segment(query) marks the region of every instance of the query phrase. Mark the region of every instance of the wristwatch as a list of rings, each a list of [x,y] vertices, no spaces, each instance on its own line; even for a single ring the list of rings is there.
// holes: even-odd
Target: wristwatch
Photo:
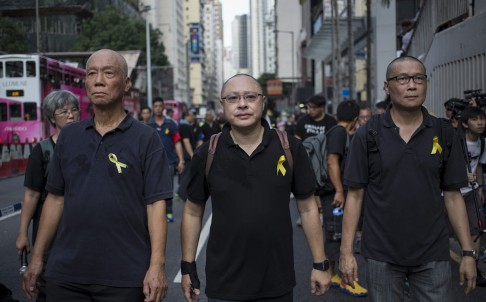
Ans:
[[[463,250],[462,253],[462,257],[467,256],[472,257],[477,260],[478,259],[478,255],[476,250]]]
[[[329,268],[329,260],[324,260],[323,262],[313,263],[313,269],[314,269],[322,271],[327,271]]]

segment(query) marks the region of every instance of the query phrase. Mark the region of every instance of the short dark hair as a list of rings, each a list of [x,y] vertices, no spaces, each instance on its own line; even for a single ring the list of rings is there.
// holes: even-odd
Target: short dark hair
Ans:
[[[379,101],[381,102],[377,102],[375,105],[376,108],[378,109],[382,109],[386,110],[387,106],[387,103],[384,101]]]
[[[354,120],[355,118],[359,116],[359,113],[360,109],[358,104],[353,100],[348,100],[340,103],[337,108],[337,112],[336,116],[338,121],[350,122]]]
[[[318,107],[325,107],[327,103],[327,101],[325,97],[321,95],[314,95],[308,99],[308,104],[311,104]]]
[[[403,56],[396,58],[390,62],[386,70],[386,76],[387,82],[390,77],[391,77],[391,73],[395,63],[407,61],[411,61],[420,63],[424,71],[424,73],[426,73],[426,69],[425,66],[422,61],[412,56],[408,56],[406,55],[404,56]]]
[[[160,102],[164,105],[164,99],[162,97],[158,96],[153,99],[153,103]]]
[[[151,114],[152,110],[149,106],[143,106],[142,108],[141,106],[140,112],[141,112],[146,109],[148,109]]]
[[[465,123],[467,123],[470,118],[474,118],[481,117],[486,118],[486,115],[484,111],[479,107],[467,107],[467,108],[463,110],[461,115],[462,117],[462,121]]]

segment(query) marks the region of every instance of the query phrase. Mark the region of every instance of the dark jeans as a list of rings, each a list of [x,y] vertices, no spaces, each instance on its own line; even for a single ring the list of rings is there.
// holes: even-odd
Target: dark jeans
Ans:
[[[417,266],[403,266],[367,259],[367,264],[366,275],[369,293],[369,301],[374,301],[378,302],[387,301],[404,301],[404,292],[406,279],[408,280],[410,289],[410,301],[452,302],[452,292],[451,267],[449,261],[435,261]]]
[[[293,302],[293,290],[288,293],[278,297],[274,297],[264,298],[249,300],[224,300],[208,298],[208,302]]]
[[[65,282],[61,282],[51,279],[47,279],[47,296],[49,302],[67,302],[65,301],[74,302],[143,302],[145,297],[144,296],[142,287],[132,288],[126,288],[114,287],[99,285],[81,284]]]

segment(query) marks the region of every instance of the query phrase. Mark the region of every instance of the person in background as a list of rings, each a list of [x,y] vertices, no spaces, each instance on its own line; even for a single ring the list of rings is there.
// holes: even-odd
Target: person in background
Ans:
[[[76,96],[68,91],[61,90],[52,92],[46,96],[42,104],[42,109],[44,116],[57,131],[45,141],[38,144],[34,147],[29,157],[24,180],[25,191],[20,218],[20,224],[19,231],[16,243],[17,255],[22,262],[22,253],[30,254],[31,248],[28,237],[30,222],[32,221],[33,225],[32,230],[32,245],[35,245],[35,238],[36,238],[43,205],[47,195],[45,188],[48,174],[50,161],[53,155],[56,142],[62,129],[68,124],[79,121],[80,117],[79,106],[79,102]],[[36,300],[38,302],[42,302],[46,301],[45,276],[41,274],[38,279],[39,283],[38,294]],[[44,261],[44,268],[48,257],[48,251],[46,251]]]
[[[155,97],[153,101],[153,122],[147,124],[157,130],[167,155],[169,164],[169,170],[172,177],[174,179],[176,168],[179,175],[183,172],[185,165],[181,141],[181,138],[178,127],[174,120],[164,115],[164,100],[160,97]],[[167,222],[174,222],[174,218],[172,204],[173,200],[167,200]]]
[[[474,250],[480,251],[481,247],[481,237],[477,237],[480,233],[478,216],[476,211],[477,207],[481,207],[484,202],[484,197],[482,188],[483,176],[482,165],[486,164],[485,139],[480,137],[484,130],[486,125],[486,116],[483,110],[478,107],[469,107],[462,111],[462,121],[466,142],[471,172],[468,171],[468,176],[469,186],[461,188],[461,193],[465,201],[471,236],[474,246]],[[486,286],[486,280],[478,270],[478,276],[476,280],[476,285]]]
[[[203,140],[204,142],[209,141],[210,137],[214,134],[221,132],[221,129],[217,120],[215,120],[215,115],[214,110],[211,109],[206,112],[205,116],[205,120],[200,126],[201,131],[203,136]]]
[[[152,110],[150,107],[146,106],[141,108],[140,113],[141,122],[145,124],[147,124],[151,122],[152,114]]]
[[[413,34],[415,22],[411,20],[405,20],[401,22],[401,42],[402,46],[401,47],[401,52],[402,50],[401,56],[403,56],[407,54],[408,48]]]
[[[381,114],[385,112],[387,107],[386,103],[384,102],[386,101],[380,101],[375,104],[375,114]]]
[[[359,115],[358,123],[357,124],[358,128],[361,126],[365,125],[371,117],[372,115],[371,109],[368,107],[362,107],[364,108],[360,108]]]
[[[196,123],[194,111],[188,110],[187,112],[183,112],[182,117],[179,124],[179,131],[181,136],[182,142],[183,151],[184,159],[186,163],[186,167],[183,171],[179,176],[179,180],[178,197],[184,202],[187,198],[187,184],[188,180],[190,163],[192,158],[194,154],[194,150],[200,145],[202,144],[202,140],[203,136],[199,128]]]
[[[181,285],[186,301],[196,301],[200,295],[195,258],[205,206],[210,195],[213,217],[207,248],[206,271],[206,293],[209,302],[234,301],[293,301],[293,289],[295,282],[292,230],[289,210],[290,192],[294,194],[302,220],[302,225],[314,262],[310,277],[311,292],[316,295],[322,295],[328,290],[331,276],[328,271],[328,262],[325,255],[322,228],[319,222],[318,210],[313,197],[316,181],[306,152],[300,141],[291,136],[287,136],[293,160],[291,167],[276,131],[271,129],[263,117],[266,98],[258,81],[249,75],[238,74],[226,81],[221,92],[221,102],[227,122],[219,139],[210,170],[206,172],[209,142],[204,144],[196,150],[191,163],[188,198],[185,204],[181,229],[182,259],[181,264],[182,278]]]
[[[295,130],[295,137],[303,141],[307,138],[313,136],[326,132],[338,123],[336,119],[330,115],[326,113],[326,107],[327,102],[325,97],[320,95],[315,95],[308,100],[307,108],[309,113],[298,120]],[[321,221],[323,220],[322,215],[321,197],[318,195],[322,195],[322,192],[316,192],[315,200],[321,215]],[[297,221],[297,225],[301,227],[301,220],[300,217]]]
[[[284,126],[284,130],[290,135],[296,136],[295,135],[296,127],[295,114],[290,114],[285,122]]]
[[[366,258],[366,277],[370,301],[405,301],[404,289],[408,280],[412,301],[451,301],[452,289],[449,247],[449,234],[446,213],[463,250],[459,273],[460,285],[465,285],[465,294],[475,288],[476,272],[475,253],[469,232],[466,208],[459,188],[467,186],[464,158],[458,137],[453,129],[446,123],[430,115],[423,105],[426,99],[427,79],[425,67],[421,61],[413,57],[405,56],[393,60],[387,67],[384,88],[392,101],[385,113],[373,118],[363,127],[359,128],[351,142],[344,175],[344,184],[349,187],[345,205],[339,265],[343,281],[352,286],[358,279],[357,263],[353,252],[354,238],[362,207],[364,218],[360,253]]]
[[[358,105],[353,99],[339,103],[337,110],[337,125],[330,129],[326,134],[327,138],[326,151],[327,149],[327,162],[329,179],[332,184],[333,190],[326,192],[321,196],[321,200],[323,209],[325,236],[325,242],[326,254],[329,258],[330,264],[330,272],[332,276],[331,285],[339,288],[343,292],[353,296],[366,296],[368,291],[355,281],[352,287],[342,281],[336,269],[339,258],[339,252],[341,237],[342,221],[336,219],[332,212],[342,210],[345,206],[345,198],[347,193],[347,189],[343,184],[342,179],[351,136],[357,123],[360,110]]]
[[[127,64],[123,56],[113,50],[103,49],[92,53],[86,64],[86,90],[95,114],[83,121],[65,126],[58,138],[54,155],[51,161],[46,189],[49,192],[42,210],[39,228],[31,260],[23,277],[23,289],[30,300],[37,295],[36,283],[43,267],[43,256],[52,241],[52,247],[45,272],[48,301],[88,301],[159,302],[166,295],[167,285],[164,269],[167,226],[165,219],[165,200],[172,197],[172,180],[169,176],[167,158],[156,131],[133,119],[123,108],[123,96],[131,87]]]

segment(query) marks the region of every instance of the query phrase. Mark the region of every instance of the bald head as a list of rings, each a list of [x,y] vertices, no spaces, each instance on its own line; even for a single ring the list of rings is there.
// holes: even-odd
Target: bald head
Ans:
[[[121,70],[122,74],[126,77],[128,76],[128,67],[127,63],[125,59],[122,55],[117,52],[110,49],[102,49],[93,53],[88,59],[86,64],[87,70],[90,65],[91,60],[96,57],[99,56],[107,57],[111,57],[115,59],[117,63],[117,67]]]
[[[243,74],[237,74],[231,77],[227,80],[224,83],[222,87],[221,93],[221,97],[225,96],[224,95],[226,86],[231,82],[238,79],[243,78],[251,79],[257,86],[259,91],[258,92],[258,93],[262,93],[263,90],[259,82],[253,77],[251,75],[245,74],[241,73]]]
[[[423,70],[423,74],[426,74],[426,69],[423,63],[418,59],[414,57],[410,56],[401,56],[403,57],[399,57],[390,62],[390,63],[387,68],[386,73],[386,78],[387,80],[391,77],[393,72],[394,72],[395,67],[398,63],[405,62],[416,62],[420,64],[422,66]]]

